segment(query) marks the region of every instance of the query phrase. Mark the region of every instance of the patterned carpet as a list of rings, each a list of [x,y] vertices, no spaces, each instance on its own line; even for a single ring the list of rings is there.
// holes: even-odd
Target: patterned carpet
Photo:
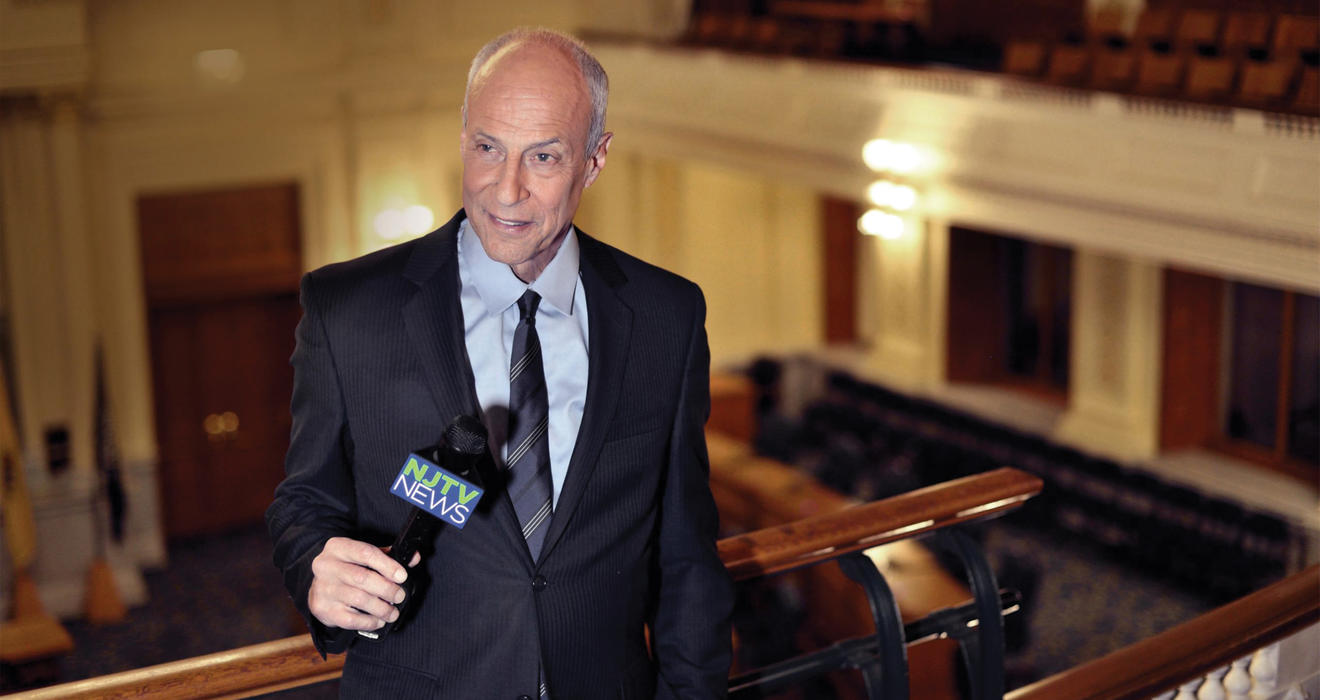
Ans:
[[[1023,612],[1027,627],[1025,643],[1018,651],[1010,651],[1006,664],[1010,689],[1057,673],[1152,636],[1208,611],[1214,607],[1208,600],[1098,555],[1096,552],[1000,521],[987,527],[986,549],[1002,585],[1022,585],[1011,580],[1002,564],[1006,558],[1013,558],[1020,568],[1036,573],[1035,591],[1024,590]]]
[[[270,543],[263,529],[253,528],[222,536],[172,544],[168,570],[147,573],[151,604],[131,610],[128,622],[98,628],[77,621],[66,624],[78,647],[62,661],[60,681],[70,681],[195,656],[284,637],[303,631],[270,560]],[[1036,574],[1025,605],[1026,634],[1020,649],[1009,654],[1008,675],[1010,688],[1049,675],[1152,635],[1209,609],[1207,602],[1067,542],[998,521],[987,528],[986,547],[997,568],[1005,561]],[[326,686],[278,694],[282,699],[336,697],[336,687]]]
[[[77,620],[66,623],[77,650],[62,663],[62,681],[75,680],[204,654],[289,636],[294,631],[291,627],[292,608],[277,571],[270,562],[271,545],[263,528],[250,528],[230,535],[177,542],[169,547],[169,568],[145,574],[150,604],[130,610],[127,622],[96,627]]]
[[[150,604],[130,610],[127,622],[97,627],[78,620],[64,623],[75,642],[75,651],[60,662],[60,683],[187,658],[290,636],[305,631],[271,562],[271,544],[263,527],[257,526],[225,535],[171,543],[168,569],[145,572]],[[281,693],[278,698],[305,698],[338,697],[336,688]]]

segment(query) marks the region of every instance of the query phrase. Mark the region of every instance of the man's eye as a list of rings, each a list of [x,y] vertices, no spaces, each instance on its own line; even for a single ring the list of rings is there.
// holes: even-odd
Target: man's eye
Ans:
[[[553,154],[545,153],[537,153],[534,157],[537,163],[546,163],[553,162],[554,158]]]
[[[476,145],[476,149],[480,152],[489,152],[493,151],[493,147],[489,144],[480,143]]]

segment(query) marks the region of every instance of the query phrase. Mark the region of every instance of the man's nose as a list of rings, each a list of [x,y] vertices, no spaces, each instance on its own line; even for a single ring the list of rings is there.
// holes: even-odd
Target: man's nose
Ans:
[[[503,206],[512,206],[523,200],[527,194],[524,184],[525,171],[522,166],[521,159],[515,158],[510,158],[505,161],[500,171],[496,194],[498,203]]]

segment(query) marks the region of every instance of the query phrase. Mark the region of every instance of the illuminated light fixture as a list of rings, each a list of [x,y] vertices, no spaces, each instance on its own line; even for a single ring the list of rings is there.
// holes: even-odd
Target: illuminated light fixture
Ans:
[[[435,216],[430,208],[422,205],[412,205],[403,210],[404,227],[406,234],[417,235],[422,235],[432,230],[435,220]]]
[[[920,167],[922,159],[920,151],[914,145],[905,143],[897,143],[893,145],[891,158],[892,162],[890,170],[900,174],[908,174],[914,172]]]
[[[378,212],[373,220],[373,229],[380,238],[387,240],[396,240],[403,237],[405,233],[405,222],[403,212],[397,209],[390,208]]]
[[[874,205],[898,211],[908,211],[915,205],[917,198],[917,193],[915,189],[907,185],[899,184],[885,180],[880,180],[871,184],[868,189],[868,197]]]
[[[904,222],[902,218],[896,215],[875,209],[871,209],[862,215],[858,221],[858,229],[864,234],[876,236],[889,240],[893,240],[902,237],[904,230]]]
[[[435,218],[431,208],[421,205],[413,205],[403,208],[387,208],[377,213],[373,220],[373,229],[378,236],[385,240],[397,240],[407,237],[419,236],[428,232],[433,228]]]
[[[894,144],[886,139],[874,139],[867,142],[862,149],[862,158],[866,165],[871,169],[878,172],[886,170]]]
[[[199,74],[218,83],[235,84],[242,80],[245,70],[245,63],[241,54],[233,49],[212,49],[198,52],[195,56],[194,61],[195,68]]]
[[[922,167],[924,159],[922,153],[915,145],[907,143],[890,141],[886,139],[874,139],[869,141],[863,146],[862,153],[863,160],[870,169],[877,172],[891,172],[899,174],[909,174],[915,172]]]

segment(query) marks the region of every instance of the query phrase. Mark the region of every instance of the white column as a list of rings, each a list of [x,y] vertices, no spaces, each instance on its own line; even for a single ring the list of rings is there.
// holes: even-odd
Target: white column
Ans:
[[[894,239],[867,238],[875,256],[873,268],[864,276],[869,297],[859,304],[859,312],[870,317],[861,324],[872,345],[866,369],[882,381],[899,389],[920,390],[936,384],[943,378],[943,307],[947,252],[947,225],[937,221],[932,230],[923,216],[906,216],[903,235]]]
[[[72,476],[77,488],[95,488],[98,483],[94,450],[94,416],[95,390],[94,347],[98,333],[94,304],[94,273],[88,236],[83,180],[82,141],[77,103],[70,97],[53,102],[50,132],[50,156],[53,211],[53,222],[60,252],[65,290],[64,334],[67,344],[64,370],[67,376],[67,403],[64,408],[71,431]]]
[[[1074,255],[1072,342],[1068,408],[1057,430],[1059,438],[1096,453],[1122,459],[1153,457],[1158,452],[1162,338],[1162,301],[1161,268],[1140,260],[1103,255],[1083,248]]]
[[[0,177],[6,270],[10,295],[10,322],[14,376],[10,379],[17,397],[16,413],[20,422],[30,487],[39,496],[54,488],[46,466],[45,433],[49,427],[60,426],[76,431],[71,423],[70,398],[75,386],[70,376],[71,354],[68,319],[70,308],[63,248],[67,245],[56,217],[58,205],[52,151],[52,131],[46,119],[35,106],[17,109],[0,121]]]
[[[39,108],[35,104],[0,117],[0,214],[3,218],[5,272],[12,295],[10,313],[14,376],[29,485],[32,491],[38,532],[37,562],[33,571],[46,606],[54,615],[73,616],[81,611],[87,567],[97,550],[95,518],[105,518],[94,511],[97,481],[93,431],[94,393],[93,347],[96,335],[95,272],[86,215],[81,125],[74,99],[63,96]],[[45,431],[54,425],[69,429],[71,461],[67,471],[55,476],[46,467]],[[131,604],[143,601],[146,589],[135,565],[112,557],[122,598]]]

